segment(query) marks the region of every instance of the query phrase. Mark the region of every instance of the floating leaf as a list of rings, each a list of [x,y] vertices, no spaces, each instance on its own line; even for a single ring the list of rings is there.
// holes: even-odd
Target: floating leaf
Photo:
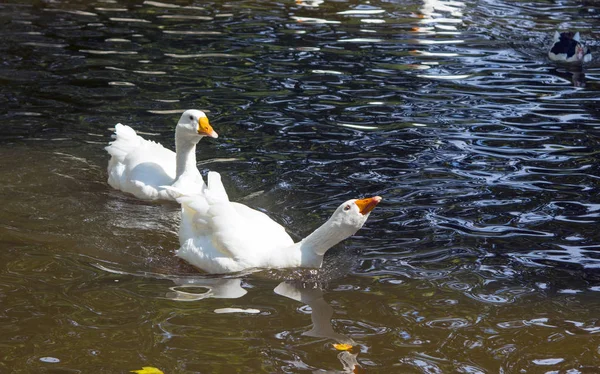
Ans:
[[[353,346],[349,344],[341,343],[343,344],[333,344],[334,348],[341,351],[346,351],[350,350]]]
[[[129,372],[131,372],[141,374],[164,374],[162,371],[154,367],[142,367],[142,369],[140,370],[133,370]]]

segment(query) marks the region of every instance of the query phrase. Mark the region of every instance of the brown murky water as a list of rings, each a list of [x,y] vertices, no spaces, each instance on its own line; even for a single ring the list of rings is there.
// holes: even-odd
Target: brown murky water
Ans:
[[[597,2],[394,1],[66,1],[4,2],[0,5],[1,31],[0,99],[4,102],[0,124],[0,373],[124,373],[152,365],[165,373],[300,372],[471,373],[600,373],[600,263],[599,204],[600,68],[596,60],[580,69],[551,64],[544,56],[554,29],[576,29],[598,57],[600,8]],[[385,198],[360,232],[330,252],[321,271],[267,271],[223,277],[203,274],[175,258],[179,213],[176,204],[143,203],[107,187],[105,146],[115,123],[124,122],[170,147],[179,111],[190,107],[207,111],[220,139],[203,141],[198,150],[199,169],[220,171],[232,198],[265,211],[300,238],[318,226],[343,199],[378,194]],[[352,344],[351,351],[336,351],[335,343]]]

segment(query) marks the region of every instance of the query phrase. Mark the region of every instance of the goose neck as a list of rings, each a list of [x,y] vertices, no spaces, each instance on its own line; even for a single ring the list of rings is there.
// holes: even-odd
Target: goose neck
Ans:
[[[184,137],[183,135],[176,130],[176,180],[185,173],[196,169],[196,148],[197,140]]]
[[[344,239],[345,237],[336,225],[330,220],[318,228],[300,242],[301,253],[306,256],[311,255],[322,258],[326,251]]]

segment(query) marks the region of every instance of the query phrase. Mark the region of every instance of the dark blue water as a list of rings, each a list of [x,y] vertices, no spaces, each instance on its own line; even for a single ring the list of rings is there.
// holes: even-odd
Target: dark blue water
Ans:
[[[600,241],[599,160],[600,123],[599,4],[595,2],[493,1],[168,1],[10,1],[0,4],[0,101],[0,131],[3,211],[0,226],[0,307],[0,372],[124,372],[154,365],[166,373],[360,371],[422,373],[592,372],[600,363],[597,313],[600,285]],[[177,205],[142,203],[106,185],[107,144],[113,127],[119,121],[172,148],[173,128],[183,109],[204,109],[220,138],[201,141],[198,152],[199,169],[220,171],[231,198],[267,212],[299,239],[318,227],[343,200],[380,194],[384,199],[358,234],[330,252],[323,271],[310,275],[287,271],[213,279],[176,260],[178,211]],[[582,67],[556,65],[545,57],[555,30],[578,31],[596,59]],[[350,341],[356,348],[341,354],[331,344]],[[276,288],[283,278],[306,281],[291,288]],[[243,309],[245,313],[219,313],[228,306]]]

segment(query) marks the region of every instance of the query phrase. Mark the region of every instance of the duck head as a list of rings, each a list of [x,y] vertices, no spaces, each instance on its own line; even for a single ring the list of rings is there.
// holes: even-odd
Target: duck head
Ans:
[[[591,61],[591,52],[580,40],[580,36],[579,32],[574,33],[568,32],[560,33],[556,31],[553,37],[553,44],[548,54],[549,58],[554,61],[572,63],[579,63]]]

